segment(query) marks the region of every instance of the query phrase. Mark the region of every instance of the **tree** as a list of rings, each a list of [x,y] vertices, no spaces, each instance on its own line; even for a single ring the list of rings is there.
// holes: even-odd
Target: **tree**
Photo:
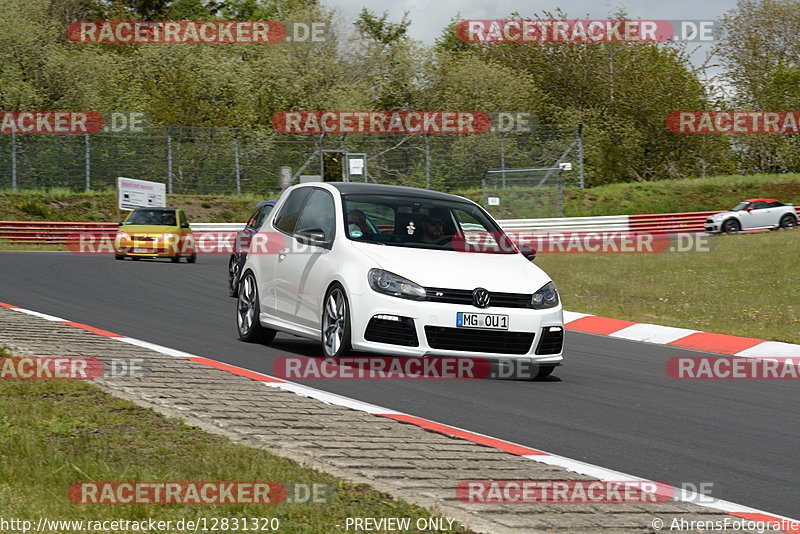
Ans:
[[[763,110],[797,110],[800,103],[800,4],[797,0],[739,0],[736,7],[725,14],[720,21],[718,43],[714,49],[726,70],[725,76],[735,92],[729,104],[740,109]],[[735,141],[743,168],[755,172],[776,172],[797,171],[800,167],[800,148],[794,136],[790,137],[772,134],[739,136]]]

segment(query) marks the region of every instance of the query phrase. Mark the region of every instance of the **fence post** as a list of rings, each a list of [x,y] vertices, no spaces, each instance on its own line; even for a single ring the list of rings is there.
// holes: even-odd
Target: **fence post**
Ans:
[[[505,151],[503,131],[499,131],[500,153],[500,158],[502,182],[502,189],[506,188],[505,158]]]
[[[12,191],[15,192],[17,191],[17,159],[16,138],[16,134],[12,132],[11,135],[11,144],[12,152],[11,156],[12,170]]]
[[[168,193],[171,194],[173,193],[173,183],[172,148],[172,141],[171,130],[168,129],[167,136],[167,154],[168,188]]]
[[[426,189],[430,189],[430,155],[429,134],[424,134],[425,148],[425,167],[426,185]]]
[[[234,129],[234,150],[235,168],[236,192],[237,196],[241,196],[240,168],[239,152],[238,133],[238,129]]]
[[[579,172],[580,188],[584,188],[584,173],[583,152],[582,123],[578,123],[578,146],[579,168]]]
[[[85,188],[86,192],[91,191],[91,185],[90,162],[90,138],[88,133],[84,133],[85,141]]]
[[[564,203],[563,190],[563,169],[560,169],[557,176],[558,192],[559,201],[558,204],[558,217],[564,217],[564,211],[563,207]]]

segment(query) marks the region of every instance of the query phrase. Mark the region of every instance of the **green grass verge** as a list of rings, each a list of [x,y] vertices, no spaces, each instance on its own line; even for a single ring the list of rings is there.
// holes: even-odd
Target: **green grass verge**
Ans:
[[[584,189],[573,187],[564,187],[564,216],[569,217],[707,211],[728,209],[743,199],[759,197],[775,198],[784,203],[800,204],[800,174],[765,174],[745,176],[724,176],[690,179],[610,184]],[[543,202],[541,191],[521,188],[514,188],[499,193],[502,205],[489,208],[493,216],[498,219],[517,218],[555,217],[555,205],[543,210],[540,206]],[[480,188],[463,189],[456,193],[481,203],[482,193]]]
[[[746,176],[725,176],[691,179],[612,184],[584,189],[570,187],[564,188],[564,215],[568,217],[721,210],[729,208],[745,198],[758,197],[775,198],[783,202],[800,204],[800,174],[771,174]],[[117,213],[113,191],[74,193],[66,189],[19,191],[15,193],[0,191],[0,220],[94,221],[99,222],[116,221]],[[262,194],[247,194],[240,197],[219,195],[170,195],[169,200],[171,206],[184,208],[193,222],[242,222],[246,220],[257,201],[278,197],[278,191],[266,191]],[[547,205],[543,211],[541,192],[534,189],[511,189],[501,194],[501,206],[490,208],[496,218],[526,218],[555,216],[555,208]],[[481,202],[481,188],[464,188],[452,192]]]
[[[615,254],[540,254],[534,262],[551,276],[559,288],[565,309],[620,319],[795,343],[800,343],[800,260],[800,231],[796,230],[720,237],[712,241],[713,251],[706,253]]]
[[[222,437],[213,435],[107,394],[91,384],[72,381],[0,380],[0,509],[5,519],[16,518],[37,521],[39,517],[63,520],[159,519],[164,520],[234,517],[276,517],[280,519],[280,532],[313,534],[344,531],[335,524],[344,525],[345,517],[409,517],[413,526],[418,518],[439,517],[436,513],[392,498],[362,485],[354,485],[297,465],[292,461],[262,450],[234,444]],[[77,505],[68,498],[69,485],[85,481],[257,481],[325,484],[333,489],[333,499],[327,504],[230,505]],[[0,356],[10,355],[0,347]],[[464,528],[450,532],[469,533]],[[150,532],[177,532],[171,529]]]

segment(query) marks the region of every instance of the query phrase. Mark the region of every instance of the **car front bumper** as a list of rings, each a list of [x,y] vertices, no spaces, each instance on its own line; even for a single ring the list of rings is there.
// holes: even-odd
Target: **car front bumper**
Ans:
[[[548,335],[550,327],[563,328],[563,315],[561,306],[544,310],[521,308],[490,307],[481,309],[468,305],[409,300],[368,291],[360,295],[351,295],[351,343],[354,349],[387,355],[423,357],[429,356],[472,357],[490,360],[524,360],[537,365],[560,365],[563,359],[563,343],[556,354],[536,354],[544,337]],[[390,316],[412,320],[417,346],[402,344],[390,338],[380,342],[367,339],[367,330],[371,320],[377,316]],[[508,330],[481,329],[456,327],[457,312],[508,315]],[[477,350],[470,344],[470,339],[480,339],[484,350],[495,336],[501,336],[501,346],[503,333],[513,335],[533,334],[529,348],[505,353],[500,346],[491,351]],[[434,340],[437,332],[445,332],[449,340],[457,339],[462,331],[465,343],[456,350],[436,348]]]

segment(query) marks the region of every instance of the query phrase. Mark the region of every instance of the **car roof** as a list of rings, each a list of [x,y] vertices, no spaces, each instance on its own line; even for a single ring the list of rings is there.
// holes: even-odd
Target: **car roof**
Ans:
[[[778,202],[778,201],[774,199],[760,198],[755,198],[753,199],[747,199],[744,201],[749,202],[757,202],[761,201],[768,202]]]
[[[342,195],[351,194],[383,194],[403,196],[408,196],[412,195],[433,200],[451,200],[464,201],[464,198],[457,195],[413,187],[379,184],[362,183],[354,182],[325,182],[329,185],[335,187]]]

